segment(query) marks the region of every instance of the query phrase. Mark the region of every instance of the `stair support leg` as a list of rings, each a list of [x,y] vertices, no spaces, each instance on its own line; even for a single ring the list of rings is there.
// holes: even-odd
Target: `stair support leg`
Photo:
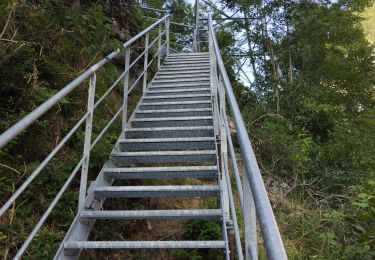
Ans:
[[[93,228],[95,221],[82,221],[79,212],[74,219],[73,222],[65,236],[65,237],[60,246],[54,257],[54,260],[61,260],[70,259],[68,260],[78,259],[81,252],[81,250],[65,251],[64,246],[65,242],[72,241],[86,241],[88,238],[92,228]],[[104,202],[104,199],[97,200],[94,196],[94,193],[92,192],[96,187],[111,186],[114,180],[109,180],[104,177],[104,169],[110,167],[114,167],[113,163],[107,162],[102,169],[97,178],[96,181],[91,184],[88,190],[88,195],[85,200],[80,210],[85,210],[90,209],[97,210],[101,209]]]
[[[86,120],[86,124],[84,141],[83,156],[85,159],[82,165],[79,196],[78,208],[79,210],[82,206],[86,197],[87,181],[88,170],[91,145],[92,126],[93,122],[93,117],[95,98],[96,79],[96,75],[94,72],[90,77],[89,87],[88,100],[87,110],[89,114]]]

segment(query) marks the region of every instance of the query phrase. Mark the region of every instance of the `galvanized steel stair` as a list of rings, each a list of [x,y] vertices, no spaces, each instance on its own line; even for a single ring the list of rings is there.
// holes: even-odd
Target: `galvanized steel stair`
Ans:
[[[77,259],[83,249],[128,249],[151,248],[220,248],[224,250],[228,250],[226,230],[221,202],[216,209],[134,210],[105,210],[103,204],[106,198],[176,197],[216,197],[221,200],[223,188],[219,181],[218,156],[213,119],[209,66],[209,53],[193,53],[191,54],[170,54],[148,87],[146,92],[131,118],[125,131],[120,137],[112,154],[111,160],[105,164],[95,182],[91,184],[83,207],[79,211],[54,259]],[[106,219],[119,221],[133,219],[215,219],[221,222],[223,227],[222,239],[217,241],[87,241],[96,220]],[[212,179],[215,184],[195,185],[118,186],[113,185],[119,180],[142,179],[173,179],[193,178]],[[165,165],[155,167],[151,164]]]

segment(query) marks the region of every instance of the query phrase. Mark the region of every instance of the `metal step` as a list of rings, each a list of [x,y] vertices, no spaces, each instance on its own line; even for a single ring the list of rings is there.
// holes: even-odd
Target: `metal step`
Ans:
[[[196,89],[205,88],[210,89],[210,82],[208,81],[209,82],[204,82],[194,83],[196,82],[188,83],[176,83],[172,84],[154,85],[150,84],[149,90],[170,90],[183,89],[187,88],[191,89],[195,88]]]
[[[197,109],[174,109],[154,110],[137,110],[135,114],[135,118],[148,118],[153,117],[151,118],[166,117],[178,117],[199,116],[212,116],[212,109],[210,108],[199,108]]]
[[[194,72],[186,73],[179,73],[173,72],[169,74],[163,73],[160,74],[158,70],[157,74],[156,72],[155,79],[162,78],[166,78],[177,77],[182,79],[187,78],[195,77],[204,78],[209,78],[210,76],[210,70],[208,69],[204,71],[196,70]]]
[[[208,71],[205,73],[198,71],[199,72],[191,73],[187,74],[187,73],[182,74],[178,73],[168,74],[161,74],[157,73],[155,77],[155,79],[159,80],[160,79],[178,78],[182,79],[195,77],[200,78],[208,78],[209,80],[210,76],[209,71]]]
[[[201,127],[171,127],[149,128],[130,128],[125,130],[125,134],[126,138],[167,138],[190,137],[210,137],[214,136],[214,130],[212,126],[203,126]]]
[[[202,62],[210,62],[210,57],[206,56],[208,57],[191,57],[185,58],[187,57],[173,58],[165,59],[164,64],[170,62]]]
[[[153,139],[149,138],[145,139],[123,139],[119,141],[119,146],[121,151],[167,151],[190,150],[213,150],[215,147],[215,137],[191,137],[189,138],[159,138]]]
[[[180,75],[176,73],[175,75],[171,74],[172,75],[163,75],[155,77],[154,80],[158,81],[165,80],[179,80],[182,82],[187,82],[185,81],[191,79],[195,79],[198,81],[205,81],[210,80],[210,75],[202,75],[200,74],[194,75],[194,73],[190,74],[186,74],[186,76],[182,75]]]
[[[161,68],[162,71],[169,70],[185,70],[192,69],[196,70],[201,69],[209,69],[209,65],[208,63],[206,64],[181,64],[179,65],[175,64],[171,64],[163,65]]]
[[[146,127],[144,128],[157,127],[168,127],[191,126],[209,126],[213,125],[213,120],[212,116],[201,116],[199,117],[174,117],[152,118],[134,118],[131,122],[131,126],[135,128],[141,128]]]
[[[203,54],[189,53],[181,53],[178,55],[169,55],[165,58],[168,60],[169,59],[203,59],[201,58],[209,59],[210,57],[211,56],[207,53]]]
[[[205,77],[199,78],[200,77],[184,78],[183,79],[176,77],[172,78],[166,79],[154,79],[151,83],[151,85],[155,86],[157,85],[161,85],[178,84],[182,84],[192,82],[199,84],[210,82],[210,78]]]
[[[198,74],[204,73],[209,75],[210,71],[210,69],[209,68],[206,68],[202,69],[191,69],[178,72],[171,70],[173,71],[165,70],[159,70],[156,74],[157,78],[159,76],[165,76],[174,75],[172,76],[178,75],[183,76],[185,75]]]
[[[216,162],[216,150],[185,150],[183,151],[153,151],[131,152],[120,152],[112,153],[112,161],[115,165],[131,163],[164,163],[187,162]]]
[[[155,77],[151,83],[151,86],[153,84],[152,83],[157,82],[153,85],[158,85],[162,84],[163,85],[178,84],[182,85],[188,83],[188,84],[194,82],[197,84],[200,84],[210,82],[210,77],[204,76],[198,76],[180,77],[177,75],[173,76],[163,77]]]
[[[212,108],[211,100],[207,100],[203,101],[173,101],[157,102],[141,103],[139,107],[139,110],[151,110],[172,109],[182,109],[203,108]]]
[[[189,64],[183,65],[185,64],[178,65],[172,64],[174,65],[168,64],[170,65],[162,65],[160,69],[162,71],[168,70],[179,69],[183,68],[187,70],[198,70],[203,69],[207,70],[210,69],[210,65],[208,63],[206,64]]]
[[[210,60],[210,56],[208,55],[189,55],[187,56],[181,55],[179,56],[170,56],[166,57],[165,61],[176,60],[197,60],[195,59],[199,60],[203,59],[206,60]]]
[[[195,88],[197,89],[185,88],[186,89],[179,88],[164,90],[158,90],[160,89],[155,90],[151,89],[146,92],[146,95],[149,96],[156,96],[165,94],[166,95],[182,95],[201,94],[210,94],[211,92],[210,88],[206,88],[208,87],[204,88]]]
[[[170,186],[164,185],[166,186],[117,186],[101,187],[94,190],[94,193],[97,198],[134,198],[157,197],[214,197],[219,196],[220,190],[218,185],[188,185]]]
[[[177,60],[173,61],[169,60],[168,62],[168,60],[163,63],[163,66],[168,66],[172,65],[173,66],[178,65],[176,66],[183,65],[188,65],[205,66],[209,66],[210,62],[209,59],[203,59],[201,60]]]
[[[82,249],[164,249],[183,248],[187,249],[208,248],[216,248],[225,249],[225,241],[215,240],[217,241],[210,241],[205,241],[77,241],[67,242],[63,245],[67,255],[73,255],[77,252]]]
[[[191,56],[168,56],[166,59],[166,61],[173,60],[173,61],[176,60],[202,60],[200,59],[209,60],[210,58],[210,56],[208,55],[203,55],[193,56],[189,55]]]
[[[182,96],[178,95],[172,95],[152,96],[146,96],[143,98],[143,102],[154,102],[173,101],[200,101],[211,100],[211,94],[195,94],[191,95],[186,95]]]
[[[217,176],[218,172],[217,166],[178,166],[174,167],[140,167],[122,168],[124,167],[116,168],[108,168],[104,169],[104,174],[107,178],[114,179],[158,179],[191,178],[214,178]]]
[[[205,71],[209,71],[209,66],[199,66],[191,67],[193,66],[185,67],[179,67],[173,66],[169,66],[167,67],[162,67],[160,68],[158,73],[163,74],[169,74],[174,73],[172,74],[179,73],[188,73],[188,74],[201,72]]]
[[[114,219],[118,220],[141,219],[217,219],[221,218],[223,213],[221,209],[194,209],[190,210],[130,210],[128,211],[124,210],[118,211],[114,210],[106,211],[108,210],[98,211],[81,211],[79,216],[83,219],[89,219],[87,220],[96,219]]]
[[[197,52],[193,53],[180,53],[172,54],[172,53],[167,56],[167,58],[180,57],[201,57],[201,56],[205,57],[209,57],[209,52]]]
[[[194,62],[198,63],[201,62],[205,62],[209,63],[210,61],[209,57],[196,57],[188,58],[182,57],[184,58],[167,58],[164,63],[164,64],[173,63],[181,63],[190,62],[188,63]]]

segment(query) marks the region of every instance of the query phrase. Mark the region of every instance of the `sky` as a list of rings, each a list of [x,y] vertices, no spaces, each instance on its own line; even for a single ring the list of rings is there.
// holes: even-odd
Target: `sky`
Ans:
[[[250,87],[250,84],[248,80],[249,79],[253,81],[254,77],[250,66],[249,61],[247,61],[242,68],[242,71],[239,72],[239,78],[242,83],[246,86]],[[234,13],[229,10],[225,9],[223,10],[223,7],[215,0],[211,2],[216,3],[216,7],[223,11],[227,14],[230,16]],[[248,51],[248,45],[244,44],[242,47],[245,53]],[[195,5],[195,0],[185,0],[185,2]],[[235,38],[240,38],[244,37],[244,33],[236,35],[235,34]],[[238,59],[238,64],[242,64],[244,61],[243,57],[242,59]],[[242,17],[242,13],[238,12],[235,17]],[[235,69],[235,72],[237,72],[237,69]]]

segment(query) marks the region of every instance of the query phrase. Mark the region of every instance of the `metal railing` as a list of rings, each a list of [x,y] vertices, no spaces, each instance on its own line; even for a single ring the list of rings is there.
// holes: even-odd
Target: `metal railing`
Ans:
[[[192,52],[194,48],[195,30],[193,26],[186,24],[179,23],[171,21],[169,21],[170,27],[169,33],[170,35],[170,50],[171,50],[176,53],[185,52]],[[153,17],[147,16],[141,16],[147,19],[153,20],[157,20],[159,19]]]
[[[81,169],[80,191],[79,189],[78,209],[81,208],[86,197],[87,190],[88,172],[91,151],[113,123],[122,115],[122,129],[123,131],[127,123],[128,105],[128,96],[135,87],[139,85],[143,85],[143,92],[145,92],[148,81],[148,72],[151,65],[155,60],[159,69],[162,60],[169,52],[170,47],[169,34],[169,15],[166,15],[155,22],[131,39],[123,44],[122,48],[115,51],[91,67],[59,91],[37,108],[0,135],[0,149],[13,140],[25,130],[39,118],[60,102],[63,98],[82,85],[85,80],[89,80],[88,96],[87,101],[87,111],[70,130],[39,165],[12,195],[0,209],[0,218],[4,214],[33,181],[79,129],[85,124],[85,130],[83,150],[83,154],[73,170],[55,197],[41,217],[26,240],[16,254],[15,259],[20,258],[26,250],[70,184]],[[92,139],[93,125],[93,119],[94,111],[115,88],[120,85],[121,81],[123,84],[123,101],[121,107],[115,112],[113,116],[107,124],[99,133],[93,141]],[[122,52],[124,55],[124,69],[120,75],[101,97],[95,101],[95,94],[97,78],[97,71],[111,60],[119,56]],[[143,56],[143,70],[134,81],[130,85],[129,75],[130,69],[137,63],[142,61]],[[144,51],[131,61],[130,55],[132,46],[137,42],[144,39]],[[157,37],[150,40],[151,30],[157,29]],[[156,50],[153,54],[151,60],[149,60],[151,48],[156,46]],[[142,84],[138,84],[142,78]]]
[[[209,48],[211,63],[210,71],[211,77],[211,83],[214,100],[214,121],[220,133],[221,147],[222,173],[227,184],[228,194],[229,209],[224,209],[230,211],[234,229],[237,255],[239,259],[243,259],[239,230],[237,225],[236,212],[234,206],[234,200],[230,182],[227,152],[228,144],[238,194],[243,215],[245,236],[245,251],[246,259],[258,259],[257,238],[257,218],[259,222],[268,259],[287,259],[276,221],[270,203],[254,152],[234,94],[220,53],[220,49],[214,32],[211,15],[209,15],[208,22],[208,30]],[[242,185],[240,178],[226,112],[226,103],[227,103],[236,129],[237,137],[239,142],[244,169]]]

